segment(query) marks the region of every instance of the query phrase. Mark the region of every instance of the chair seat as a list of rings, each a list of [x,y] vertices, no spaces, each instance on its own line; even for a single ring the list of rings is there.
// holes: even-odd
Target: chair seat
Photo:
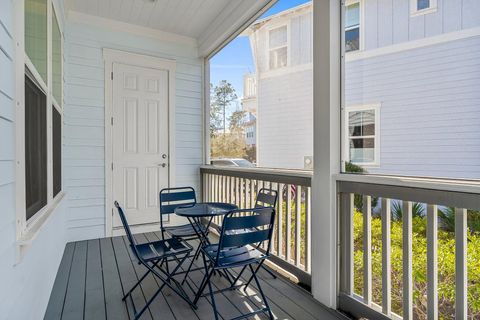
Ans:
[[[140,244],[135,246],[140,256],[140,258],[147,262],[153,260],[157,260],[161,258],[175,255],[188,253],[193,248],[185,242],[172,237],[171,239],[163,240]]]
[[[237,248],[233,248],[230,250],[221,252],[217,266],[220,267],[234,267],[247,265],[263,259],[268,258],[268,256],[264,253],[252,246],[248,245],[243,247]],[[211,244],[213,245],[204,246],[202,249],[210,260],[215,261],[217,257],[218,244]]]
[[[168,227],[164,227],[164,230],[172,236],[172,237],[181,238],[197,236],[197,234],[190,223],[185,225],[176,226]],[[206,228],[202,223],[201,228],[202,232],[206,233]]]

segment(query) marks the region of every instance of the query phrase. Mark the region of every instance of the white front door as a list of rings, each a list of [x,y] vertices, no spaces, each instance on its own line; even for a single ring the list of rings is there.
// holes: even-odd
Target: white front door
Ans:
[[[169,98],[169,75],[167,70],[142,67],[117,63],[113,63],[113,133],[112,138],[113,174],[112,178],[113,186],[113,199],[119,202],[125,211],[129,225],[137,225],[155,223],[159,223],[159,190],[169,186],[169,130],[168,126]],[[118,214],[113,214],[113,228],[121,227],[121,223]]]

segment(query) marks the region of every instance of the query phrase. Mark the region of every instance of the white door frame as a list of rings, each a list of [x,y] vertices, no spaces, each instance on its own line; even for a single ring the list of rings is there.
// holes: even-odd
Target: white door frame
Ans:
[[[105,202],[105,237],[113,236],[113,213],[115,215],[113,203],[113,178],[112,174],[113,148],[113,131],[112,127],[113,107],[113,64],[118,63],[168,71],[168,82],[169,86],[168,91],[168,103],[169,163],[168,167],[169,183],[170,187],[175,185],[175,100],[175,83],[176,61],[157,57],[104,48],[103,55],[105,66]],[[149,230],[148,226],[143,226],[145,232],[154,230],[158,231],[159,226],[155,226]]]

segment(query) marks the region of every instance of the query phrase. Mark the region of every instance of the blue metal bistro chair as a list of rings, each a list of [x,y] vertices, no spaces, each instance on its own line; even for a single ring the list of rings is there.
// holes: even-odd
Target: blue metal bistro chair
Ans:
[[[214,292],[210,280],[215,271],[219,271],[239,267],[249,267],[258,289],[262,297],[265,307],[240,316],[233,319],[240,319],[247,318],[260,313],[267,313],[272,320],[273,318],[268,302],[257,277],[256,273],[263,263],[270,255],[270,249],[274,223],[275,219],[275,210],[272,206],[259,208],[236,210],[232,211],[225,216],[223,221],[218,244],[213,244],[202,246],[201,251],[204,259],[205,276],[193,303],[196,304],[202,295],[205,288],[208,285],[213,308],[216,320],[220,319],[216,305],[214,295],[221,292],[235,288],[236,280],[230,287]],[[266,247],[265,251],[258,250],[261,246]],[[252,268],[254,264],[258,264],[256,269]]]
[[[255,203],[255,208],[260,208],[267,207],[276,208],[277,201],[278,197],[278,191],[263,188],[258,191]],[[261,268],[263,269],[275,279],[278,277],[269,269],[262,265]],[[234,282],[238,281],[245,270],[248,266],[244,266],[236,278]],[[253,274],[247,282],[246,289],[253,279]]]
[[[190,223],[182,225],[168,227],[164,226],[163,216],[173,214],[175,210],[178,207],[192,206],[196,204],[196,197],[195,190],[191,187],[176,187],[174,188],[165,188],[161,190],[159,194],[160,208],[160,223],[162,239],[165,239],[165,235],[169,235],[174,238],[181,239],[186,241],[195,240],[200,240],[201,234],[208,234],[208,228],[203,225],[200,226],[201,230],[195,230],[193,225]],[[185,277],[182,283],[184,283],[190,271],[201,269],[201,268],[192,269],[193,263],[197,258],[201,248],[199,246],[192,256],[192,259],[186,271],[179,272],[181,273],[185,273]],[[168,263],[167,265],[167,271],[168,269]]]
[[[127,236],[131,249],[138,262],[147,268],[146,272],[130,290],[126,293],[122,299],[124,302],[127,297],[130,297],[134,312],[134,320],[139,319],[140,317],[166,285],[181,298],[194,308],[197,308],[190,300],[180,284],[177,280],[173,278],[176,273],[193,249],[189,244],[176,238],[145,243],[138,244],[132,234],[124,213],[117,201],[114,204],[117,209]],[[138,312],[137,311],[131,294],[141,283],[150,272],[163,283],[154,294]],[[166,271],[159,266],[159,263],[162,263],[169,258],[174,258],[178,263],[171,272]]]

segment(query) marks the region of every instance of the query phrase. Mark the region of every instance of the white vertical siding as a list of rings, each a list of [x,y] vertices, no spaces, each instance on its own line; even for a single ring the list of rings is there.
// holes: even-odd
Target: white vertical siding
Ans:
[[[74,22],[67,22],[66,43],[66,78],[64,118],[65,122],[65,182],[68,199],[68,215],[67,227],[71,241],[105,236],[105,170],[104,109],[104,65],[102,48],[110,48],[177,60],[176,89],[176,130],[175,134],[176,148],[176,184],[199,187],[199,176],[198,167],[202,162],[202,112],[201,89],[202,73],[201,60],[197,58],[197,49],[189,45],[164,42],[155,39],[137,36]]]
[[[44,224],[31,245],[26,251],[21,261],[16,263],[16,216],[15,199],[15,88],[14,46],[15,40],[13,30],[13,0],[0,0],[0,7],[0,169],[0,302],[0,319],[42,319],[44,313],[59,263],[63,253],[64,245],[63,202]],[[18,304],[28,302],[28,307],[22,307]]]
[[[410,0],[364,0],[364,29],[363,33],[364,37],[365,49],[369,50],[414,40],[426,38],[442,34],[480,26],[480,1],[476,0],[437,0],[437,8],[434,12],[423,15],[411,16],[409,4]]]

